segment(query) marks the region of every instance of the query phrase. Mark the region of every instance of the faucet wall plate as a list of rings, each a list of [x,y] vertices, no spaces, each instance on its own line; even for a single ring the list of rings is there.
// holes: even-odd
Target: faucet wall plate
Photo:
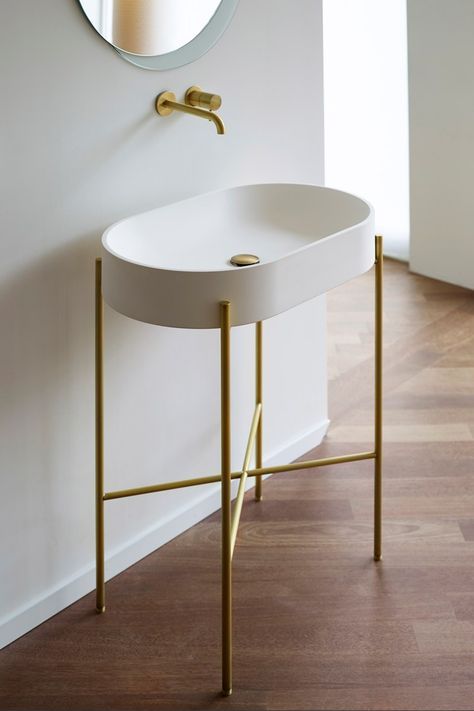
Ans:
[[[171,107],[166,105],[166,102],[171,101],[176,102],[176,96],[173,92],[169,91],[164,91],[159,94],[156,99],[155,106],[157,113],[161,116],[168,116],[175,110]]]

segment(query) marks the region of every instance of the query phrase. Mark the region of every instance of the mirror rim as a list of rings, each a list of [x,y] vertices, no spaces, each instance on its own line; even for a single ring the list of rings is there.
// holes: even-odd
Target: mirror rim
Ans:
[[[174,51],[159,55],[139,55],[130,53],[116,47],[103,37],[90,22],[80,0],[77,0],[87,20],[103,40],[108,44],[124,59],[138,67],[150,70],[168,70],[188,64],[196,60],[212,48],[220,38],[231,21],[237,7],[239,0],[222,0],[208,23],[191,41]]]

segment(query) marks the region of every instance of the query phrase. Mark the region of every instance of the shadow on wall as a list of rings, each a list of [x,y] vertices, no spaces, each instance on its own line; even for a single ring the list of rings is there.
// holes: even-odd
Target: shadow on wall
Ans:
[[[0,342],[0,442],[3,497],[2,521],[3,567],[0,620],[52,589],[91,564],[94,548],[94,311],[95,259],[100,252],[97,230],[42,255],[4,281],[0,288],[0,316],[5,336]],[[118,442],[113,451],[107,452],[108,484],[112,488],[151,483],[160,475],[169,479],[209,472],[209,461],[218,469],[218,332],[162,329],[127,319],[106,308],[106,390],[112,393],[105,441]],[[188,503],[185,490],[145,502],[143,497],[112,509],[107,521],[108,545],[120,543],[126,529],[131,535],[169,514],[170,507]],[[183,374],[168,384],[161,381],[164,364]],[[183,470],[183,460],[194,462],[191,471]],[[191,349],[198,362],[188,367]],[[186,435],[186,447],[178,433],[182,430]],[[138,473],[136,451],[141,453]],[[204,362],[210,367],[204,373],[201,367]],[[200,412],[202,421],[196,426],[196,418]]]
[[[94,254],[98,253],[97,233],[84,235],[73,242],[53,250],[10,277],[0,286],[0,319],[5,333],[0,342],[0,422],[2,487],[5,493],[2,520],[10,536],[1,536],[7,549],[3,558],[6,567],[4,583],[8,600],[17,591],[41,589],[60,575],[59,549],[64,541],[64,519],[69,518],[73,527],[81,506],[70,506],[71,500],[90,495],[93,478],[93,416],[94,400],[93,383],[94,361],[93,338],[94,312]],[[79,479],[70,475],[78,467],[84,474]],[[12,534],[19,544],[12,549]],[[92,504],[90,509],[91,527],[93,514]]]

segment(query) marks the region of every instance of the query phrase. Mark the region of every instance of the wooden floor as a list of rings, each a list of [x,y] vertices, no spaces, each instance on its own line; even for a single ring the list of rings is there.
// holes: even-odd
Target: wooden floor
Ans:
[[[244,508],[234,568],[234,695],[228,699],[220,698],[219,561],[219,517],[209,518],[108,583],[108,613],[97,617],[90,595],[0,652],[0,709],[71,709],[85,711],[121,709],[348,709],[474,709],[474,293],[406,273],[406,266],[386,261],[384,560],[376,565],[372,560],[372,461],[276,476],[264,484],[264,501],[258,505],[249,499]],[[331,429],[325,443],[310,455],[323,456],[372,447],[372,410],[373,274],[369,274],[329,294]]]

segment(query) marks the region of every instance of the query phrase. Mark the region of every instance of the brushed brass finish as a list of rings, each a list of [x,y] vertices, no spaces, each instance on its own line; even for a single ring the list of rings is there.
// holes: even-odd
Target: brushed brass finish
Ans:
[[[382,422],[383,270],[382,236],[375,236],[375,435],[374,450],[326,458],[295,462],[271,467],[262,467],[263,367],[263,323],[255,323],[255,407],[242,468],[238,471],[231,472],[231,365],[230,361],[231,305],[227,300],[220,303],[221,399],[221,474],[162,483],[149,486],[132,488],[104,493],[104,440],[103,387],[103,321],[102,268],[101,259],[96,259],[95,284],[95,356],[96,446],[96,608],[99,613],[105,611],[104,542],[104,501],[212,483],[221,482],[222,544],[222,693],[228,697],[232,692],[232,561],[243,503],[247,477],[256,477],[255,499],[260,501],[262,497],[262,477],[267,474],[301,471],[337,464],[374,459],[374,560],[379,561],[382,556]],[[166,92],[157,99],[157,110],[166,116],[174,109],[171,92]],[[240,480],[233,514],[231,484],[234,479]],[[255,446],[255,468],[249,468],[252,451]],[[208,113],[202,109],[186,106],[189,110]]]
[[[260,260],[258,256],[250,254],[243,253],[234,255],[230,258],[230,262],[235,266],[248,266],[260,263]]]
[[[185,103],[189,105],[206,109],[211,111],[218,110],[222,103],[221,96],[203,91],[200,86],[190,86],[186,92],[185,97]]]
[[[105,576],[104,553],[104,428],[103,405],[103,309],[102,286],[102,263],[99,257],[95,263],[95,467],[96,471],[95,490],[96,525],[96,610],[99,614],[105,611]]]
[[[247,443],[237,495],[232,516],[231,529],[231,552],[233,556],[241,514],[245,490],[245,485],[248,475],[248,471],[258,429],[262,408],[259,402],[255,408],[252,420]]]
[[[155,106],[157,113],[162,116],[169,116],[173,111],[177,111],[206,119],[213,122],[216,128],[217,134],[222,135],[225,133],[225,127],[223,122],[219,115],[211,111],[176,101],[176,95],[172,92],[166,91],[161,93],[156,97]]]
[[[222,560],[222,691],[224,696],[230,696],[232,692],[232,552],[231,529],[232,518],[231,505],[231,405],[230,340],[231,327],[230,314],[230,303],[226,301],[220,304],[221,324],[221,478],[222,546],[221,550]]]
[[[374,560],[379,562],[382,558],[382,460],[383,418],[383,240],[382,236],[378,235],[375,238],[375,409],[375,450],[376,456],[374,462]]]
[[[262,346],[263,348],[263,323],[260,321],[256,323],[255,338],[255,379],[256,383],[255,392],[255,396],[256,404],[261,406],[261,411],[258,424],[256,443],[256,459],[255,463],[257,469],[262,467],[262,463],[263,451],[262,446],[263,426],[262,422],[263,416],[263,361],[262,357],[263,353]],[[255,494],[255,501],[262,501],[262,486],[263,482],[261,474],[256,477]]]
[[[248,476],[266,475],[267,474],[297,471],[335,464],[371,459],[375,458],[375,451],[365,452],[338,456],[313,460],[301,461],[283,465],[278,465],[271,467],[262,467],[253,470],[249,470]]]
[[[171,114],[174,109],[170,106],[169,106],[168,102],[176,102],[176,95],[172,92],[166,91],[159,94],[156,98],[155,106],[157,113],[161,116],[167,116]]]
[[[270,467],[262,467],[248,470],[247,477],[256,477],[267,474],[276,473],[283,473],[295,471],[306,470],[343,463],[373,459],[377,456],[374,451],[365,452],[319,459],[302,461]],[[222,478],[220,474],[191,478],[142,487],[138,487],[104,493],[104,501],[151,493],[156,493],[175,489],[220,482]],[[242,475],[242,471],[235,471],[231,473],[231,480],[240,479]]]

